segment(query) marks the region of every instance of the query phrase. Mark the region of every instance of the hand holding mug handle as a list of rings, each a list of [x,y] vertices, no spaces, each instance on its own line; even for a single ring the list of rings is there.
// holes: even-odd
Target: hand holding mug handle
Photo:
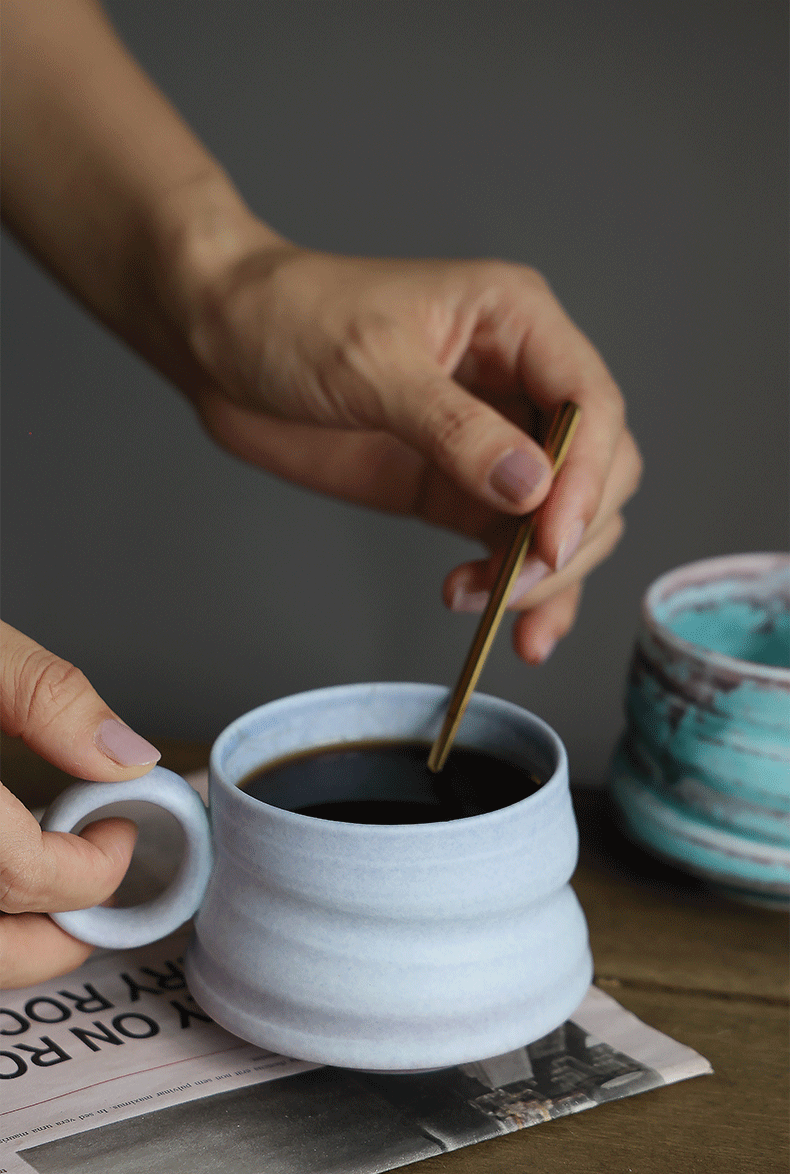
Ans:
[[[74,937],[93,945],[113,949],[138,947],[166,936],[192,916],[199,906],[206,888],[212,867],[211,835],[206,810],[200,797],[181,777],[157,765],[143,776],[123,782],[76,784],[65,791],[47,808],[41,824],[43,831],[69,832],[87,816],[108,805],[128,800],[148,802],[172,813],[183,829],[185,840],[184,854],[176,876],[163,893],[144,903],[127,909],[102,906],[49,914],[56,923]]]

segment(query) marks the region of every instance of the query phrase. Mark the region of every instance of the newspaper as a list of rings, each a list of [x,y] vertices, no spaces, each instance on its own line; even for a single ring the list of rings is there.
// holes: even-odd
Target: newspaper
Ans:
[[[689,1048],[652,1029],[593,985],[571,1019],[540,1040],[502,1056],[433,1073],[395,1076],[358,1073],[289,1059],[243,1041],[216,1025],[189,996],[181,967],[189,926],[167,939],[132,951],[98,952],[74,973],[27,989],[0,993],[0,1174],[36,1171],[63,1174],[132,1174],[163,1169],[191,1174],[232,1168],[237,1174],[375,1174],[599,1104],[711,1071],[710,1063]],[[172,828],[146,827],[151,814],[140,816],[144,833],[131,882],[132,896],[154,882],[164,837],[176,834]]]

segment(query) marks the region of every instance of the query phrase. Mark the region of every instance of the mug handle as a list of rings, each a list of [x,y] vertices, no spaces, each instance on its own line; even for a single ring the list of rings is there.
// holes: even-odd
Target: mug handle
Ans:
[[[70,787],[57,797],[44,813],[41,826],[44,831],[69,832],[85,817],[101,808],[126,800],[136,800],[150,803],[173,813],[185,835],[185,850],[177,874],[163,893],[149,901],[129,908],[97,907],[48,914],[59,926],[78,939],[94,945],[112,949],[128,949],[152,942],[168,935],[193,915],[202,900],[213,864],[210,829],[206,810],[201,798],[185,780],[169,770],[157,766],[141,777],[118,783],[79,783]]]

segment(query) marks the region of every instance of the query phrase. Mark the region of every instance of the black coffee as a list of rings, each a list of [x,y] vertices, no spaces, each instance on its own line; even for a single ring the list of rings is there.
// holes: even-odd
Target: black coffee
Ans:
[[[543,781],[536,772],[482,751],[454,746],[442,771],[435,775],[427,766],[429,743],[370,741],[329,746],[283,758],[251,773],[238,785],[248,794],[271,805],[328,820],[370,824],[406,824],[441,822],[485,813],[511,805],[537,790]]]

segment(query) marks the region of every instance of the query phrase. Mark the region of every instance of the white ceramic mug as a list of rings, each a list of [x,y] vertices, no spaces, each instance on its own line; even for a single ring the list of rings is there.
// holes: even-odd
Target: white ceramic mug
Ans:
[[[188,985],[197,1002],[221,1025],[245,1039],[289,1056],[343,1067],[396,1071],[443,1067],[490,1057],[535,1040],[563,1022],[581,1002],[593,973],[585,918],[568,882],[577,860],[577,831],[569,794],[566,755],[560,739],[544,722],[511,703],[480,694],[472,696],[457,742],[511,760],[547,780],[536,792],[525,775],[525,798],[499,810],[443,822],[402,825],[365,825],[320,819],[260,800],[237,786],[252,771],[285,756],[337,742],[374,740],[433,741],[447,704],[447,689],[432,685],[388,683],[334,687],[289,697],[264,705],[233,722],[218,738],[211,753],[209,795],[215,859],[186,958]],[[98,944],[131,945],[101,936],[115,918],[138,911],[106,909],[97,925],[94,910],[53,915],[70,932]],[[94,784],[74,788],[60,799],[58,820],[46,819],[49,829],[69,830],[71,793],[83,819]],[[111,785],[118,799],[140,798],[132,783]],[[150,941],[164,933],[156,909],[149,908]],[[305,805],[305,796],[293,795],[291,807]],[[199,836],[193,836],[194,852],[202,858]],[[380,793],[375,798],[398,799],[404,796]]]

